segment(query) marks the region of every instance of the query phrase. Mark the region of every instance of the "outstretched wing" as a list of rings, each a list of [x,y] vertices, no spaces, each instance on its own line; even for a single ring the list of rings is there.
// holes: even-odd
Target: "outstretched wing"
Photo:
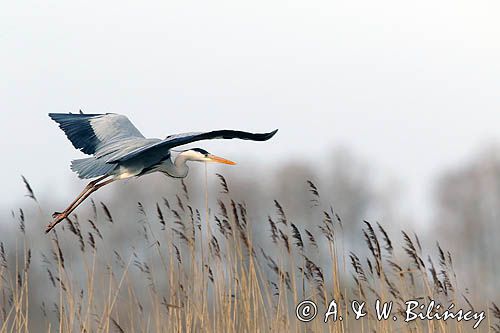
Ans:
[[[138,138],[145,138],[134,125],[133,125],[127,117],[122,115],[109,113],[105,114],[75,114],[49,113],[49,117],[56,121],[64,132],[75,148],[80,150],[84,153],[89,155],[94,154],[97,150],[109,145],[125,139]]]
[[[120,156],[114,156],[114,158],[108,160],[108,163],[115,163],[129,160],[143,154],[166,155],[171,148],[178,146],[183,145],[197,141],[215,139],[237,139],[259,141],[264,141],[268,140],[274,136],[278,130],[277,129],[268,133],[253,133],[241,131],[229,130],[219,130],[208,132],[204,132],[186,133],[171,135],[165,139],[136,149]]]

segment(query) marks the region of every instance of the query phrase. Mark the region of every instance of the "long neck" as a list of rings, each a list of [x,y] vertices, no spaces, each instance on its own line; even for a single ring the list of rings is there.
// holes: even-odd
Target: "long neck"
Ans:
[[[160,164],[152,171],[160,171],[167,174],[168,176],[176,178],[183,178],[187,176],[189,169],[186,163],[188,159],[185,155],[179,154],[173,162],[170,158],[165,160]]]
[[[169,173],[172,177],[183,178],[187,176],[189,169],[187,165],[188,157],[186,154],[182,153],[175,158],[174,162],[171,166]]]

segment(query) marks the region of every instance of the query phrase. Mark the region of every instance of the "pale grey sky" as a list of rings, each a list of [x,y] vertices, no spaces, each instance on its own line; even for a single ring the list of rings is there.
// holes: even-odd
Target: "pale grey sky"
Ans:
[[[197,145],[239,161],[251,157],[270,167],[287,159],[300,158],[320,164],[334,147],[344,145],[401,180],[407,189],[402,201],[411,214],[424,207],[433,178],[448,167],[465,160],[485,144],[500,141],[500,2],[496,0],[350,1],[87,1],[4,1],[0,3],[0,116],[2,164],[1,207],[10,208],[21,200],[25,192],[19,177],[24,174],[40,194],[59,196],[64,203],[74,192],[75,177],[68,168],[69,161],[80,156],[46,114],[50,112],[77,112],[80,107],[89,113],[113,112],[127,114],[145,135],[162,137],[170,133],[221,128],[235,128],[258,131],[281,128],[276,139],[265,145],[237,142],[211,142]]]

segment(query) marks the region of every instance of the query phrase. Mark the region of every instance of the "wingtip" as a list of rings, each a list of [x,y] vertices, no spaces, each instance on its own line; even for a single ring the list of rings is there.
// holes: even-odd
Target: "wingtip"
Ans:
[[[48,116],[53,120],[57,122],[59,120],[63,119],[69,114],[65,113],[48,113]]]
[[[268,133],[268,139],[272,138],[278,131],[278,129],[276,129],[273,131]]]
[[[55,121],[56,122],[61,119],[61,114],[59,113],[48,113],[49,118]]]

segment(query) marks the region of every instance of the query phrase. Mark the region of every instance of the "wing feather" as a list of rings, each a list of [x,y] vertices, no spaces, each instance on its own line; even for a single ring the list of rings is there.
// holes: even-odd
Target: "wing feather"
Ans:
[[[165,139],[158,142],[154,142],[150,144],[133,150],[124,154],[117,154],[112,158],[108,159],[107,163],[115,163],[127,161],[143,154],[151,154],[166,155],[170,149],[178,146],[183,145],[197,141],[213,139],[237,139],[257,141],[264,141],[268,140],[274,136],[278,130],[266,133],[253,133],[241,131],[229,130],[219,130],[207,132],[197,132],[176,134],[169,136]]]
[[[49,117],[56,121],[64,132],[75,148],[80,150],[88,155],[95,154],[98,150],[117,142],[129,138],[145,138],[134,125],[133,125],[127,117],[119,114],[72,114],[50,113]]]

